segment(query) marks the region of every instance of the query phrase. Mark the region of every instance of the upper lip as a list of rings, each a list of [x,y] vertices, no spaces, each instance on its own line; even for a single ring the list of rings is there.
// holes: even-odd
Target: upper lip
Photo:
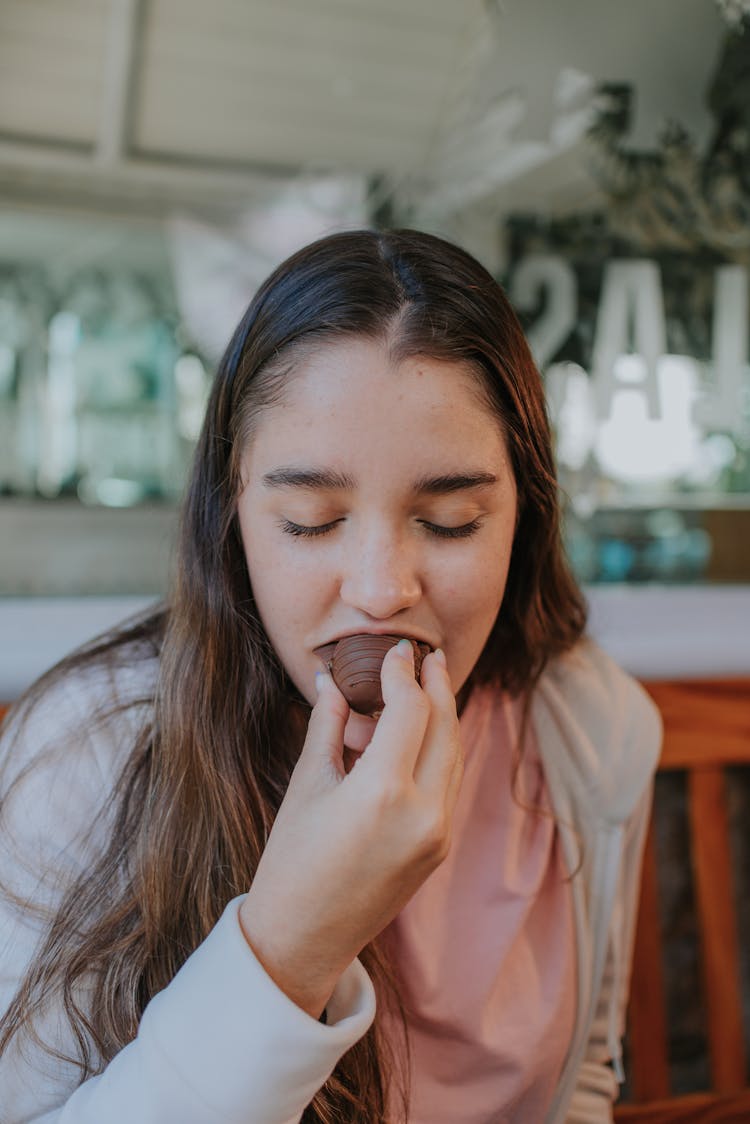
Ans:
[[[316,649],[330,644],[334,644],[347,637],[357,635],[368,635],[379,636],[386,635],[415,640],[427,644],[432,648],[436,647],[425,635],[406,629],[401,629],[397,627],[369,628],[360,627],[341,632],[328,640],[316,645]]]

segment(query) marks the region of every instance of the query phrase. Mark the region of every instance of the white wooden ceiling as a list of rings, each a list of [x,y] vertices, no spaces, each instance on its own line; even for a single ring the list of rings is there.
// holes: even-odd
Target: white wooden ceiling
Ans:
[[[73,147],[98,145],[102,128],[117,124],[101,118],[111,98],[112,75],[127,61],[126,146],[137,153],[229,165],[255,165],[289,169],[312,165],[343,166],[376,172],[396,169],[423,158],[471,47],[471,34],[486,17],[480,0],[201,0],[64,0],[1,0],[0,5],[0,134]]]
[[[0,193],[86,194],[96,184],[102,194],[128,193],[162,200],[238,198],[258,183],[316,170],[383,176],[441,194],[445,207],[500,191],[506,206],[574,198],[582,190],[575,160],[576,109],[591,82],[635,81],[639,103],[633,140],[649,144],[668,117],[677,117],[701,138],[709,129],[703,96],[725,26],[712,0],[0,0]]]
[[[50,0],[1,0],[0,5],[0,130],[5,137],[38,140],[69,146],[92,144],[96,134],[103,79],[103,50],[107,29],[108,11],[106,5],[92,0],[65,0],[64,4]]]

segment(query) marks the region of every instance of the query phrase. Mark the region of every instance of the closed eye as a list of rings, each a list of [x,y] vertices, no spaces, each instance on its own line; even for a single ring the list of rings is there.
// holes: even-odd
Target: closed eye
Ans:
[[[295,523],[283,518],[280,522],[280,527],[285,533],[296,536],[313,538],[326,534],[336,526],[341,520],[337,520],[318,526],[308,526]]]
[[[462,538],[469,537],[477,532],[481,525],[482,519],[476,518],[468,523],[454,527],[447,527],[427,522],[428,521],[421,521],[423,526],[431,533],[438,537],[447,538]]]
[[[427,532],[436,537],[449,539],[470,537],[480,529],[482,519],[476,518],[470,522],[454,527],[447,527],[422,520],[420,522]],[[341,520],[337,520],[317,526],[308,526],[295,523],[287,519],[282,519],[279,524],[283,532],[294,536],[312,538],[322,536],[330,532]]]

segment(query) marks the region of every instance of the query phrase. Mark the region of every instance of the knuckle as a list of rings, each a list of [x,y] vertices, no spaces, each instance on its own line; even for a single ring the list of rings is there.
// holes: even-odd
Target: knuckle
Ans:
[[[388,774],[382,778],[381,782],[373,788],[372,793],[375,814],[379,819],[391,815],[400,808],[404,801],[404,787],[397,775]]]
[[[441,810],[438,814],[434,812],[425,816],[420,828],[419,837],[419,855],[422,860],[437,865],[446,858],[450,848],[450,826],[445,812]]]

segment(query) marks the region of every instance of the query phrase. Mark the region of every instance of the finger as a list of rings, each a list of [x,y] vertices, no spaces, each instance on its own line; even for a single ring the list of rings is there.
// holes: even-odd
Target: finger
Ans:
[[[317,759],[332,762],[340,769],[343,755],[344,731],[349,715],[349,706],[328,672],[320,671],[316,675],[317,698],[312,710],[300,761]]]
[[[427,655],[422,668],[423,688],[431,703],[430,718],[414,773],[415,783],[427,794],[438,796],[447,792],[453,775],[457,768],[462,765],[463,754],[455,698],[443,654],[438,652]]]
[[[402,641],[386,653],[381,672],[381,685],[384,703],[384,708],[374,733],[371,745],[374,751],[371,755],[373,762],[381,762],[407,772],[411,776],[418,758],[429,719],[430,703],[425,693],[415,679],[413,647],[409,641]]]

